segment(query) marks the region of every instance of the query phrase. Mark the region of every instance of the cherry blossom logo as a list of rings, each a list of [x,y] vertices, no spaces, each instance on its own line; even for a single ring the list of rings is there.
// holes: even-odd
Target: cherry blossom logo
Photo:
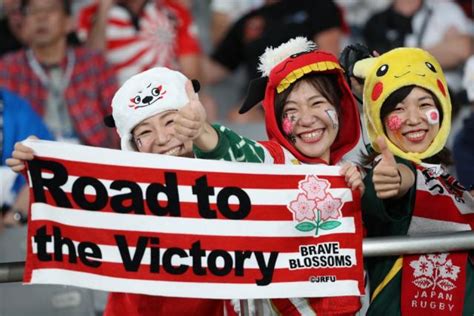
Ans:
[[[418,260],[414,260],[410,262],[410,265],[414,270],[413,274],[415,278],[413,282],[416,286],[422,289],[430,288],[434,290],[438,287],[445,291],[450,291],[456,287],[451,280],[456,281],[461,268],[452,263],[451,259],[448,259],[448,254],[430,254],[429,256],[421,255]]]
[[[343,204],[342,200],[338,198],[334,198],[329,192],[330,184],[326,179],[321,179],[314,175],[307,175],[305,179],[299,182],[299,187],[300,191],[296,199],[290,202],[287,206],[289,210],[293,213],[293,218],[299,223],[294,227],[298,230],[304,232],[315,231],[315,236],[319,236],[319,230],[331,230],[336,228],[342,224],[338,219],[342,217],[341,211]]]

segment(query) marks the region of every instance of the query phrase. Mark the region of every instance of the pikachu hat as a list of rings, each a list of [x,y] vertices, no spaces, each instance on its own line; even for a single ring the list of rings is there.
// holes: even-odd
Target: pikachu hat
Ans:
[[[384,136],[391,152],[400,157],[419,163],[424,159],[434,155],[443,149],[449,134],[451,126],[451,103],[445,78],[440,65],[434,57],[424,50],[417,48],[397,48],[377,57],[368,58],[358,61],[354,67],[354,75],[360,78],[365,78],[363,93],[363,105],[366,127],[373,148],[379,153],[379,150],[375,141],[378,136]],[[393,144],[386,136],[380,114],[381,108],[386,99],[397,90],[408,85],[415,85],[433,93],[440,103],[443,118],[438,133],[428,148],[423,152],[405,152]]]

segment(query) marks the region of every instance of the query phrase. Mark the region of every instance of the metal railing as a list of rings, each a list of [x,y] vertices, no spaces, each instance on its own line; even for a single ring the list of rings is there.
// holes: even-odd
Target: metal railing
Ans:
[[[365,238],[363,242],[363,257],[390,256],[407,254],[428,253],[433,253],[455,251],[474,249],[474,231],[463,231],[459,232],[438,234],[430,234],[415,236],[397,236],[370,238]],[[0,283],[15,282],[21,282],[23,274],[25,262],[7,262],[5,263],[0,263]]]

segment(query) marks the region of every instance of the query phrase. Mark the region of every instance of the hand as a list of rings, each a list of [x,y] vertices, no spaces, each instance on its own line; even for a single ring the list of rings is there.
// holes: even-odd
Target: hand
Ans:
[[[24,145],[20,142],[17,142],[14,147],[14,150],[12,154],[12,158],[6,159],[6,164],[15,172],[20,172],[24,170],[26,166],[25,161],[33,160],[34,156],[33,150],[31,148]],[[37,137],[33,136],[29,136],[28,139],[38,139]]]
[[[385,199],[395,197],[399,195],[401,186],[401,178],[397,163],[395,160],[394,156],[390,151],[387,146],[385,138],[383,136],[379,136],[376,140],[378,146],[382,157],[381,159],[375,167],[373,173],[373,179],[374,187],[378,198]]]
[[[194,91],[191,81],[188,80],[185,87],[189,102],[177,112],[174,121],[175,134],[177,138],[184,142],[198,138],[204,131],[204,127],[207,121],[207,115],[205,110],[199,99],[198,95]]]
[[[361,173],[357,167],[357,166],[351,163],[346,163],[341,167],[340,174],[344,176],[345,176],[345,180],[348,186],[353,190],[359,189],[361,194],[362,195],[363,195],[365,188],[364,183],[363,185],[362,177]]]

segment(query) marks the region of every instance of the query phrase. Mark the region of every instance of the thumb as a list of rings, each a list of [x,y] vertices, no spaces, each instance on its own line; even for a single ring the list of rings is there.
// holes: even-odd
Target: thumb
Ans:
[[[396,162],[393,154],[389,149],[387,145],[385,137],[381,136],[379,136],[376,140],[377,145],[382,156],[382,160],[386,163],[394,165],[396,164]]]
[[[191,104],[192,102],[193,101],[198,101],[199,99],[198,95],[194,90],[192,83],[190,80],[187,80],[186,85],[185,83],[185,88],[187,96],[190,102]]]

